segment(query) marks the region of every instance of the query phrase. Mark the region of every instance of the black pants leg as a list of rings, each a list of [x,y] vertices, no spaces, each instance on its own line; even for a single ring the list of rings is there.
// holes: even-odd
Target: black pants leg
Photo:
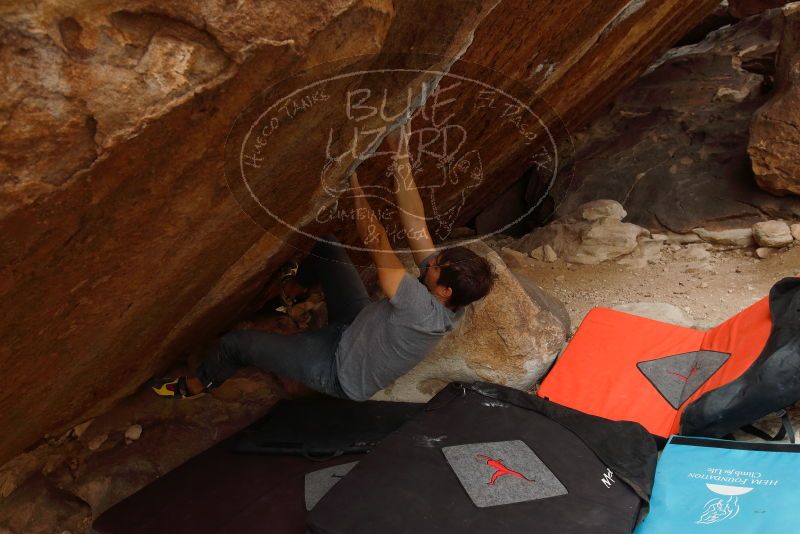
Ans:
[[[287,336],[260,331],[232,331],[220,338],[196,371],[196,375],[205,387],[216,387],[232,376],[240,367],[255,366],[265,371],[272,372],[302,383],[316,391],[337,397],[345,397],[340,387],[336,371],[335,352],[344,327],[338,324],[333,324],[314,331]]]
[[[342,333],[346,327],[370,301],[369,297],[358,273],[345,251],[340,247],[333,244],[318,242],[298,273],[298,281],[307,285],[312,276],[321,282],[325,293],[329,324],[319,330],[288,336],[259,331],[232,331],[220,338],[196,371],[196,375],[206,388],[219,386],[241,367],[252,366],[298,381],[319,392],[338,397],[346,397],[338,382],[335,353]],[[326,239],[335,240],[334,236],[325,236]]]
[[[298,273],[298,282],[304,285],[311,285],[312,281],[317,281],[321,282],[325,297],[329,323],[336,323],[350,324],[364,307],[371,302],[365,287],[356,269],[345,250],[340,246],[320,241],[314,246],[309,256],[303,262]],[[330,234],[322,237],[327,240],[338,242],[334,236]]]

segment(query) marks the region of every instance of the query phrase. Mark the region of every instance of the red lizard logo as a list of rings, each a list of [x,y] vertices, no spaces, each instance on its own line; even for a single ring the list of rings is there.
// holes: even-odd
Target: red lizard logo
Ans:
[[[501,459],[493,459],[485,455],[477,455],[478,458],[486,460],[487,465],[495,469],[496,471],[491,477],[487,485],[493,486],[498,478],[505,475],[510,475],[530,482],[534,482],[533,480],[529,479],[520,473],[507,468]]]
[[[688,376],[684,376],[677,373],[671,372],[670,373],[678,378],[683,381],[686,382],[698,371],[700,370],[700,367],[698,363],[695,363],[692,368],[691,368],[689,373]]]

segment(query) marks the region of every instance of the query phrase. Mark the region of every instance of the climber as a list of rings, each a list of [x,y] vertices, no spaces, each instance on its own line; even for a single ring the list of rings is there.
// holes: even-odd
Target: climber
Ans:
[[[438,340],[452,329],[462,316],[466,305],[485,296],[494,284],[495,275],[488,261],[465,247],[455,246],[436,251],[427,227],[422,200],[413,179],[408,148],[408,134],[397,132],[390,135],[389,143],[395,154],[394,169],[397,204],[413,258],[422,272],[417,280],[409,275],[391,247],[386,231],[369,204],[354,172],[351,177],[351,190],[355,198],[357,231],[376,266],[379,284],[387,298],[372,302],[355,267],[344,250],[330,234],[319,240],[299,269],[290,268],[284,273],[287,282],[307,287],[317,280],[322,284],[328,312],[328,325],[317,330],[286,336],[260,331],[232,331],[221,337],[192,376],[156,379],[150,386],[157,395],[172,398],[192,397],[218,386],[244,366],[255,366],[302,383],[314,390],[336,397],[365,400],[419,363],[432,349]]]

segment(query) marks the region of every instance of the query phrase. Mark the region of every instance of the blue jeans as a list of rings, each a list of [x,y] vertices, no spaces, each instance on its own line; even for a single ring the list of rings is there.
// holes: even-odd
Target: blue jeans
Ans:
[[[261,331],[230,331],[217,341],[196,371],[196,376],[208,388],[219,386],[241,367],[252,366],[298,381],[316,391],[339,398],[346,398],[338,379],[335,352],[342,334],[347,327],[371,300],[357,271],[343,248],[337,245],[317,241],[310,254],[301,266],[297,279],[302,285],[310,285],[316,280],[320,281],[325,295],[329,324],[317,330],[287,336]],[[336,241],[335,236],[327,235],[325,239]]]

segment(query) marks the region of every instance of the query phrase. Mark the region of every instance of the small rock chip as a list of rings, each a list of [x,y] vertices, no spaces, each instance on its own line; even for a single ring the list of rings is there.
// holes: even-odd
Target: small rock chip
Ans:
[[[141,436],[142,432],[142,429],[141,425],[135,424],[129,427],[125,432],[125,436],[126,442],[130,442],[138,440]]]
[[[79,438],[91,424],[93,422],[93,418],[89,420],[84,422],[74,427],[72,430],[74,437]]]
[[[558,257],[556,252],[553,247],[548,244],[543,246],[543,258],[545,262],[551,263],[557,261]]]
[[[720,87],[712,100],[715,101],[725,101],[729,102],[740,103],[747,99],[750,94],[749,88],[743,87],[738,89],[726,87]]]
[[[794,241],[790,228],[786,222],[775,220],[770,221],[763,221],[753,225],[753,232],[756,243],[761,247],[779,248],[790,244]]]
[[[101,447],[104,444],[108,437],[106,433],[95,437],[90,440],[87,446],[90,450],[95,451]]]
[[[761,247],[755,250],[755,256],[760,259],[765,259],[769,257],[774,253],[774,249],[767,247]]]
[[[532,258],[540,261],[544,261],[544,248],[543,246],[539,246],[532,250],[531,249],[530,256]]]
[[[560,275],[556,277],[555,280],[560,282],[565,280],[567,278],[563,275]]]
[[[8,497],[17,487],[17,484],[15,480],[14,481],[10,475],[4,480],[0,484],[0,496],[4,498]]]

